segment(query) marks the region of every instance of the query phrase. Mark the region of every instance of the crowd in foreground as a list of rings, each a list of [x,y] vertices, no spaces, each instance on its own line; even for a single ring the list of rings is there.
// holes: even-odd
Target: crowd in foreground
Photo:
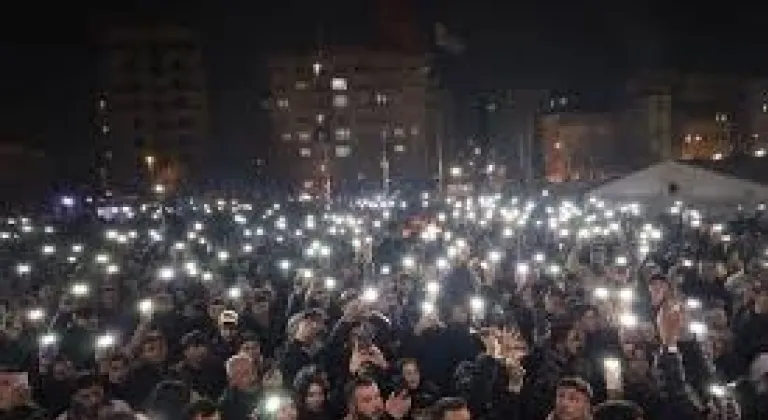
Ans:
[[[0,306],[0,419],[130,420],[292,420],[467,419],[599,420],[768,419],[768,268],[761,214],[743,211],[715,219],[702,210],[676,203],[660,212],[647,212],[641,204],[612,204],[593,199],[579,204],[544,195],[532,198],[491,196],[435,199],[425,195],[414,202],[376,198],[324,205],[293,202],[251,204],[228,200],[109,204],[91,215],[56,220],[13,215],[0,221],[0,289],[5,297]]]

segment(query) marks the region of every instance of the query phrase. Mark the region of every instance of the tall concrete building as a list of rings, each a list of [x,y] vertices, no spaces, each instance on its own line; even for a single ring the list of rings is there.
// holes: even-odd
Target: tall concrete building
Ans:
[[[354,49],[331,49],[317,53],[275,56],[269,61],[270,91],[270,116],[272,127],[271,165],[279,177],[297,188],[318,192],[363,185],[387,187],[406,182],[431,178],[437,166],[437,159],[434,154],[433,114],[437,108],[429,75],[429,62],[425,55]]]
[[[183,181],[194,181],[195,175],[199,175],[206,162],[209,120],[208,101],[200,42],[195,33],[185,28],[169,26],[113,29],[105,35],[101,72],[103,79],[103,91],[96,99],[97,130],[100,134],[100,176],[108,179],[113,188],[123,191],[143,191],[149,184],[162,183],[173,186]]]

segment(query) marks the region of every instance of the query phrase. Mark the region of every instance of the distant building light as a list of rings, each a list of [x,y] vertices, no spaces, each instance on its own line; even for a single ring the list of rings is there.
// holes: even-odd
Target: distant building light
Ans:
[[[316,120],[318,124],[322,124],[325,120],[325,115],[323,114],[317,114],[316,116]]]
[[[318,62],[315,62],[312,67],[313,69],[313,73],[315,76],[319,76],[322,71],[322,64]]]
[[[723,155],[723,154],[718,152],[718,153],[713,154],[712,159],[713,160],[717,161],[718,160],[722,160],[724,156]]]
[[[405,132],[404,128],[400,127],[396,127],[393,131],[394,136],[397,137],[401,138],[405,136]]]
[[[766,150],[767,149],[762,148],[755,150],[754,155],[756,157],[765,157],[767,153]]]
[[[395,152],[400,153],[404,153],[405,151],[405,146],[402,144],[395,144],[394,149]]]
[[[342,91],[347,90],[348,87],[346,78],[337,77],[333,77],[331,81],[331,86],[332,90],[338,91]]]
[[[306,131],[301,131],[298,133],[298,137],[300,141],[304,141],[305,142],[310,140],[310,133]]]
[[[347,107],[348,103],[348,95],[338,94],[333,96],[333,106],[337,108],[342,108]]]
[[[288,99],[284,98],[280,98],[277,100],[277,104],[278,108],[282,109],[286,109],[289,107],[289,103]]]
[[[346,145],[339,145],[335,147],[336,157],[342,158],[347,157],[351,154],[351,150],[350,146]]]
[[[303,80],[299,80],[295,82],[295,89],[298,90],[305,90],[307,89],[309,85],[308,82],[307,82]]]
[[[554,147],[556,150],[560,150],[562,147],[562,143],[558,141],[554,143]]]
[[[311,149],[307,148],[300,148],[299,151],[299,155],[302,157],[311,157]]]
[[[281,139],[284,141],[290,141],[292,137],[291,133],[282,133],[281,135]]]

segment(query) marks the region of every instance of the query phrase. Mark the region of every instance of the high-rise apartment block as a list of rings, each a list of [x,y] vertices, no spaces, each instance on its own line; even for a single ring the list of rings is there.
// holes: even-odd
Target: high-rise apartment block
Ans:
[[[104,54],[101,71],[103,78],[103,92],[96,100],[98,130],[101,138],[100,170],[109,174],[110,183],[118,189],[130,191],[142,190],[145,185],[156,183],[175,185],[181,180],[192,180],[205,166],[209,122],[208,102],[200,43],[194,32],[180,27],[159,26],[155,27],[112,29],[105,37]]]
[[[275,56],[269,61],[270,91],[270,116],[273,138],[270,162],[278,176],[297,188],[316,192],[363,186],[389,186],[432,177],[437,162],[432,146],[433,102],[428,59],[423,55],[363,50],[328,49],[317,53]]]

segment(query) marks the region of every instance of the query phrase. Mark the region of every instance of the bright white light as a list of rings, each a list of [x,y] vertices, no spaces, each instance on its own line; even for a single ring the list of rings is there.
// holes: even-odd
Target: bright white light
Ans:
[[[447,259],[443,258],[438,258],[436,262],[436,267],[437,265],[438,270],[443,271],[447,270],[450,266],[450,265]]]
[[[153,191],[157,194],[163,194],[166,190],[165,186],[161,184],[155,184],[153,188]]]
[[[245,253],[251,253],[253,250],[253,245],[248,243],[247,243],[242,246],[242,251]]]
[[[707,327],[705,323],[698,321],[694,321],[690,322],[689,327],[690,332],[696,335],[705,335],[707,332]]]
[[[53,245],[43,245],[41,252],[44,255],[51,255],[55,254],[56,250],[56,247]]]
[[[40,343],[42,347],[49,347],[53,345],[58,341],[58,337],[55,334],[51,333],[46,333],[48,334],[43,334],[40,338]]]
[[[43,309],[39,308],[28,310],[27,317],[30,321],[36,322],[42,320],[45,316],[45,312]]]
[[[535,262],[539,263],[543,263],[545,260],[545,256],[543,253],[539,252],[538,252],[534,254],[533,259]]]
[[[621,367],[621,362],[619,359],[615,358],[605,358],[604,361],[604,365],[607,371],[618,371]]]
[[[95,258],[96,263],[101,264],[107,264],[109,261],[110,260],[109,255],[105,254],[97,254]]]
[[[435,281],[431,281],[426,283],[426,289],[427,293],[434,295],[438,293],[439,293],[440,287],[439,283]]]
[[[689,268],[693,267],[693,261],[690,259],[684,259],[682,263],[683,267]]]
[[[141,314],[148,315],[152,313],[153,309],[153,301],[150,299],[144,299],[140,301],[138,305],[138,309]]]
[[[198,232],[202,231],[204,228],[204,227],[203,223],[199,222],[195,222],[193,225],[193,229]]]
[[[727,388],[724,386],[717,384],[713,384],[709,386],[709,392],[714,396],[718,398],[722,398],[726,397],[727,393]]]
[[[79,244],[76,244],[72,246],[71,251],[74,253],[82,253],[84,248],[83,245]]]
[[[701,301],[697,299],[693,298],[688,298],[686,301],[686,308],[694,310],[701,309],[702,305]]]
[[[628,288],[624,288],[619,291],[619,299],[624,302],[629,302],[633,301],[634,297],[634,292],[632,289]]]
[[[217,258],[220,262],[224,262],[228,260],[229,258],[229,252],[227,251],[219,251],[217,254]]]
[[[499,251],[493,250],[495,251],[490,251],[488,257],[489,261],[493,263],[497,263],[501,261],[503,257],[503,253]]]
[[[175,270],[171,267],[163,267],[159,269],[158,274],[158,278],[162,280],[170,280],[174,278],[175,276]]]
[[[277,412],[280,408],[282,404],[282,397],[275,395],[271,395],[266,398],[265,405],[265,410],[269,413],[273,413]]]
[[[435,311],[435,306],[432,302],[428,301],[424,301],[421,305],[422,312],[425,314],[433,314]]]
[[[229,287],[227,294],[230,299],[234,300],[238,299],[242,296],[242,292],[240,288],[238,287],[231,287],[230,289]]]
[[[381,274],[384,275],[388,275],[391,273],[391,269],[389,265],[382,265],[381,270]]]
[[[619,318],[620,324],[624,327],[632,328],[633,327],[637,326],[638,322],[637,316],[635,314],[629,313],[624,313],[619,316]]]
[[[364,301],[369,302],[373,302],[377,300],[379,295],[378,290],[372,287],[371,287],[364,289],[363,295],[362,297]]]
[[[561,273],[561,269],[559,265],[555,264],[550,264],[547,268],[547,272],[551,275],[558,275]]]
[[[75,283],[71,288],[71,294],[75,296],[84,296],[88,295],[90,290],[88,284],[82,283]]]
[[[67,208],[71,208],[75,206],[75,202],[74,198],[66,196],[61,198],[61,205]]]
[[[616,266],[621,267],[626,266],[628,262],[628,260],[626,256],[617,256],[616,259],[616,263],[615,261]]]
[[[202,275],[202,280],[205,281],[209,281],[213,280],[213,273],[209,272],[204,272]]]
[[[292,263],[291,265],[291,261],[283,259],[285,260],[279,260],[278,265],[279,269],[283,271],[287,271],[291,269]]]
[[[107,333],[101,335],[96,338],[96,347],[99,349],[104,349],[109,348],[114,346],[116,341],[114,335]]]
[[[767,149],[761,148],[756,150],[755,149],[754,156],[757,157],[765,157],[767,153],[766,150]]]
[[[603,287],[600,287],[596,288],[594,293],[596,298],[600,300],[607,300],[610,296],[610,292],[608,288]]]
[[[484,302],[482,298],[477,296],[474,296],[470,298],[470,307],[473,312],[481,312],[484,308],[485,303]]]
[[[325,288],[329,290],[332,290],[336,288],[336,280],[332,277],[326,277],[324,281]]]
[[[402,262],[403,267],[407,269],[411,269],[415,267],[415,261],[413,257],[409,256],[404,256]]]
[[[21,275],[25,275],[30,273],[31,272],[31,268],[30,264],[25,263],[21,263],[16,266],[16,268],[17,274]]]
[[[106,271],[107,274],[112,275],[119,273],[120,269],[118,265],[114,264],[111,264],[107,266]]]
[[[526,275],[529,273],[530,269],[527,263],[518,263],[516,267],[516,270],[517,274],[522,275]]]

